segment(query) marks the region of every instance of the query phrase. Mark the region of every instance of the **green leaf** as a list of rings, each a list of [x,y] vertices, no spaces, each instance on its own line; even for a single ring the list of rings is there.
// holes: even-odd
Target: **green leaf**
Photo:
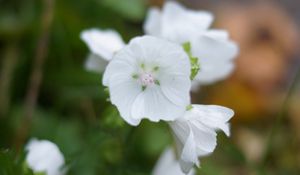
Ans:
[[[198,58],[193,56],[191,53],[191,46],[190,42],[187,42],[182,45],[182,46],[185,51],[188,55],[190,60],[191,68],[191,72],[190,79],[193,80],[195,78],[198,73],[200,69],[200,66]]]
[[[186,111],[188,111],[194,108],[193,107],[192,105],[188,105],[186,108]]]
[[[142,20],[144,18],[146,11],[146,1],[144,0],[103,0],[98,1],[100,2],[105,6],[117,12],[124,17],[131,20],[138,21]]]
[[[16,155],[13,151],[9,150],[0,150],[0,174],[7,175],[33,175],[33,173],[26,165],[24,158],[25,154],[23,153],[19,156]]]
[[[111,105],[111,106],[104,111],[104,118],[102,122],[103,122],[103,124],[109,128],[122,128],[125,124],[124,120],[121,117],[116,107]]]

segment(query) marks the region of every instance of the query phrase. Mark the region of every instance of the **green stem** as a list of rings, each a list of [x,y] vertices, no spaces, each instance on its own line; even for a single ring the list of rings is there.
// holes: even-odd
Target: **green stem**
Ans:
[[[264,168],[267,165],[269,157],[271,153],[273,142],[276,134],[280,128],[281,126],[281,122],[283,119],[290,105],[290,101],[291,97],[297,86],[298,81],[300,77],[300,67],[298,67],[297,71],[294,78],[289,87],[285,98],[283,102],[282,108],[280,112],[277,115],[274,123],[271,129],[269,137],[266,144],[265,151],[263,155],[261,165],[260,165],[261,170],[264,170]]]
[[[17,64],[17,60],[19,56],[19,49],[16,41],[9,41],[4,51],[2,66],[0,73],[0,118],[2,117],[6,117],[8,110],[9,112],[10,104],[11,84],[13,79],[13,75],[15,68]]]

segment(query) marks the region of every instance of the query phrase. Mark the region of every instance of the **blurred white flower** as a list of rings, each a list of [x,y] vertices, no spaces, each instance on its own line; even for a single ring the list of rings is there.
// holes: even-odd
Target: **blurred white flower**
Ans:
[[[210,84],[215,83],[215,82],[226,78],[230,75],[234,68],[234,59],[238,53],[238,46],[234,42],[229,39],[229,33],[223,30],[210,30],[197,38],[190,40],[191,46],[191,54],[199,59],[200,66],[200,70],[196,76],[192,84],[192,89],[195,90],[201,85]]]
[[[178,3],[173,1],[167,1],[164,6],[162,10],[155,8],[150,8],[146,20],[144,24],[144,30],[146,34],[152,35],[168,39],[169,40],[183,44],[183,43],[188,42],[192,39],[199,36],[208,29],[211,24],[213,20],[213,16],[211,13],[204,11],[199,11],[189,10],[185,8]]]
[[[45,140],[39,140],[33,139],[27,144],[26,149],[26,151],[28,151],[26,158],[27,163],[30,168],[36,173],[40,172],[44,172],[48,175],[63,175],[64,171],[61,169],[65,163],[65,162],[64,158],[58,147],[53,143],[49,141]]]
[[[150,8],[144,26],[144,30],[146,34],[152,35],[167,39],[176,42],[180,44],[189,43],[191,44],[191,54],[199,59],[200,66],[200,70],[193,82],[193,90],[194,90],[201,85],[213,83],[219,80],[226,78],[232,72],[234,65],[232,59],[238,54],[238,48],[236,44],[230,40],[227,32],[223,30],[208,30],[213,20],[213,16],[211,13],[204,11],[200,11],[190,10],[173,1],[167,1],[161,11],[156,8]]]
[[[128,45],[118,52],[115,55],[108,65],[104,73],[103,84],[109,88],[111,102],[117,107],[123,119],[132,125],[138,125],[142,118],[147,118],[152,121],[156,122],[160,120],[171,121],[183,115],[185,111],[186,106],[190,104],[190,97],[189,92],[191,87],[190,72],[191,67],[188,56],[182,48],[178,45],[165,40],[150,36],[144,36],[132,39]]]
[[[107,62],[111,60],[114,54],[125,46],[125,44],[122,39],[122,38],[119,33],[114,30],[109,29],[105,30],[95,29],[87,29],[89,30],[84,30],[81,34],[81,39],[86,43],[89,48],[91,52],[90,56],[87,59],[85,65],[87,70],[98,72],[102,72],[107,64]]]
[[[180,165],[183,172],[187,173],[191,170],[194,165],[200,166],[199,158],[207,155],[213,152],[217,144],[216,139],[216,130],[223,130],[228,137],[230,134],[228,121],[232,118],[234,114],[233,110],[225,107],[212,105],[193,105],[191,109],[186,112],[184,116],[179,118],[175,121],[169,123],[171,127],[175,137],[177,148],[179,152],[180,157]]]
[[[96,54],[90,53],[86,59],[85,64],[85,69],[92,72],[101,73],[104,71],[108,63],[108,61],[103,59],[97,55]]]
[[[152,173],[152,175],[185,175],[180,168],[180,166],[178,160],[177,160],[173,149],[169,148],[163,152],[163,153],[156,164]],[[195,170],[193,169],[187,174],[190,175],[195,175]]]

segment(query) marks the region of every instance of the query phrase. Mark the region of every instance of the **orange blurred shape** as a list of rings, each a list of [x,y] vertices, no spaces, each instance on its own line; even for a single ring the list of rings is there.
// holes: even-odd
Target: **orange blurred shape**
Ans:
[[[294,60],[292,59],[297,52],[299,37],[299,31],[295,23],[282,7],[275,4],[270,1],[266,2],[256,1],[243,5],[235,5],[237,4],[223,5],[217,8],[216,27],[228,30],[233,40],[240,44],[240,52],[239,56],[236,60],[236,68],[230,79],[225,81],[211,90],[211,94],[207,100],[210,103],[221,104],[233,108],[237,113],[235,120],[245,122],[254,121],[258,118],[264,118],[276,113],[281,108],[282,98],[286,92],[285,89],[287,83],[286,81],[291,64]]]

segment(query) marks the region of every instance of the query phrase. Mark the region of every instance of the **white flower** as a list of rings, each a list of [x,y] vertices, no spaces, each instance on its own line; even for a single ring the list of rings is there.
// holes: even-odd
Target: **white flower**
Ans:
[[[180,168],[180,166],[178,160],[176,160],[176,157],[174,152],[175,151],[170,148],[167,148],[163,153],[156,164],[152,173],[152,175],[185,175]],[[187,174],[190,175],[195,175],[195,170],[193,169]]]
[[[199,168],[200,164],[198,158],[205,156],[213,152],[216,146],[216,130],[223,130],[228,137],[230,134],[228,121],[233,117],[234,113],[232,110],[224,107],[212,105],[193,105],[191,109],[186,112],[184,116],[179,118],[175,121],[169,123],[174,133],[175,138],[180,157],[180,165],[183,172],[188,173],[195,163]]]
[[[147,34],[156,36],[168,39],[182,44],[189,41],[194,38],[201,35],[201,32],[205,32],[211,24],[213,20],[213,16],[210,12],[189,10],[185,8],[179,4],[173,1],[167,1],[161,11],[156,8],[150,8],[144,25],[144,29]]]
[[[95,71],[98,72],[102,72],[107,64],[107,62],[111,60],[115,52],[116,52],[123,48],[125,45],[119,33],[114,30],[109,29],[105,30],[95,29],[87,29],[89,30],[84,30],[81,34],[81,38],[87,45],[92,53],[88,58],[85,65],[86,65],[87,70]]]
[[[105,70],[103,80],[103,84],[109,88],[111,102],[117,107],[122,117],[131,125],[138,125],[142,118],[147,118],[152,121],[158,122],[157,121],[162,120],[171,121],[183,115],[187,105],[190,103],[190,97],[189,92],[191,87],[190,74],[191,66],[187,55],[179,45],[164,40],[150,36],[145,36],[132,39],[129,44],[120,51],[116,53],[114,57]]]
[[[64,173],[61,169],[65,163],[64,157],[63,156],[58,147],[53,143],[49,141],[45,140],[40,140],[33,139],[28,143],[26,147],[26,151],[28,151],[26,158],[27,163],[28,165],[35,173],[40,172],[44,172],[48,175],[63,175]]]
[[[233,59],[237,56],[238,52],[238,46],[233,41],[229,40],[229,36],[227,32],[223,30],[210,30],[205,33],[201,35],[201,36],[190,41],[191,45],[191,54],[199,59],[200,66],[200,70],[196,76],[194,80],[192,85],[194,90],[198,88],[201,85],[210,84],[220,80],[224,79],[230,75],[234,68],[234,64]]]
[[[85,62],[85,69],[92,72],[101,73],[104,71],[108,63],[108,61],[103,59],[97,55],[95,54],[90,53],[87,58]]]
[[[230,40],[227,32],[223,30],[208,30],[213,20],[213,14],[203,11],[190,10],[173,1],[167,1],[162,10],[155,8],[151,8],[148,13],[146,21],[144,25],[144,29],[147,34],[156,36],[176,42],[180,44],[189,43],[191,44],[191,54],[199,59],[200,66],[200,70],[193,82],[193,91],[200,85],[209,84],[224,79],[232,72],[234,65],[232,59],[238,54],[238,48],[236,44]]]

